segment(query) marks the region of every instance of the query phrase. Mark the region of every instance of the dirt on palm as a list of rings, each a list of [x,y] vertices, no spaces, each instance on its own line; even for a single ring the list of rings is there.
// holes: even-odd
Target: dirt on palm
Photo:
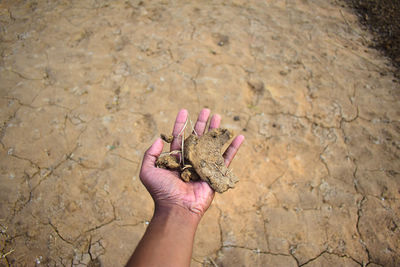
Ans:
[[[180,170],[181,174],[181,177],[185,182],[196,181],[200,179],[206,182],[218,193],[222,193],[233,187],[238,182],[238,178],[234,175],[232,171],[225,166],[222,149],[225,144],[232,138],[232,134],[228,129],[218,128],[209,131],[200,137],[194,133],[192,134],[184,140],[184,150],[183,148],[184,161],[179,162],[176,156],[169,154],[159,157],[156,162],[157,167]]]

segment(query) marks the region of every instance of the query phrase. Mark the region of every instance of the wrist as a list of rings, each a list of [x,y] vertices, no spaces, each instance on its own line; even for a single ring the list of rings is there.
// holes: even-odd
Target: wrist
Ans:
[[[187,226],[192,226],[196,228],[201,219],[202,215],[193,212],[186,208],[176,204],[157,204],[156,202],[154,212],[153,219],[161,219],[165,221],[169,221],[171,220],[178,224],[181,224]]]

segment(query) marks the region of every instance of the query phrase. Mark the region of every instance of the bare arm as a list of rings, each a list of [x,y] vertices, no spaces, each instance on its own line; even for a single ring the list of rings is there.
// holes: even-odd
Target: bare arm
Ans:
[[[141,180],[151,195],[155,203],[155,209],[153,217],[143,237],[128,263],[126,267],[157,266],[189,266],[191,258],[195,233],[198,225],[203,215],[210,205],[214,196],[214,192],[206,182],[200,181],[186,183],[181,180],[177,172],[172,171],[155,167],[155,161],[160,155],[163,149],[163,143],[161,139],[157,139],[153,144],[146,152],[143,159],[140,175]],[[181,110],[178,114],[175,123],[173,131],[174,140],[171,145],[171,150],[179,150],[181,142],[178,135],[182,129],[187,118],[187,110]],[[244,139],[240,134],[232,142],[224,154],[225,161],[226,165],[229,165]],[[203,109],[200,113],[195,126],[196,134],[203,135],[210,112],[208,109]],[[220,115],[215,115],[211,118],[210,125],[210,129],[218,128],[220,123]]]
[[[127,266],[189,266],[191,258],[194,239],[197,226],[200,220],[199,216],[191,214],[186,210],[180,207],[156,207],[154,215],[143,237],[130,260]]]

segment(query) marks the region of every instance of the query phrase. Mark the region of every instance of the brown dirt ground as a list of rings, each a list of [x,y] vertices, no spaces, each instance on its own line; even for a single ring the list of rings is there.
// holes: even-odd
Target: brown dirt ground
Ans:
[[[109,1],[91,0],[29,1],[9,0],[0,2],[0,117],[1,121],[0,138],[0,240],[0,266],[85,265],[122,266],[131,254],[150,220],[153,208],[151,199],[138,179],[138,168],[144,151],[159,133],[168,133],[179,108],[187,107],[193,120],[200,109],[206,106],[223,116],[222,126],[246,135],[246,142],[231,166],[240,180],[234,189],[218,195],[200,224],[196,237],[191,266],[400,266],[400,260],[400,101],[400,89],[393,76],[387,60],[369,46],[373,37],[358,24],[357,16],[333,1],[320,0],[216,1]]]

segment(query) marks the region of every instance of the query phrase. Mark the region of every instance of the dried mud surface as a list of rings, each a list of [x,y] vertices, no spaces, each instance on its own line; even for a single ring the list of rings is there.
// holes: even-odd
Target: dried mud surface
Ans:
[[[400,266],[400,162],[399,158],[400,140],[400,87],[394,80],[386,60],[368,46],[373,37],[359,26],[356,16],[333,1],[318,0],[260,1],[205,1],[188,3],[184,1],[8,1],[0,2],[1,57],[0,62],[0,185],[0,239],[1,265],[62,265],[123,266],[140,239],[152,215],[152,200],[138,179],[139,164],[144,151],[160,132],[168,133],[178,108],[187,107],[193,119],[204,105],[223,116],[222,126],[246,136],[246,142],[231,166],[241,181],[234,189],[217,196],[200,224],[196,237],[192,266]]]

